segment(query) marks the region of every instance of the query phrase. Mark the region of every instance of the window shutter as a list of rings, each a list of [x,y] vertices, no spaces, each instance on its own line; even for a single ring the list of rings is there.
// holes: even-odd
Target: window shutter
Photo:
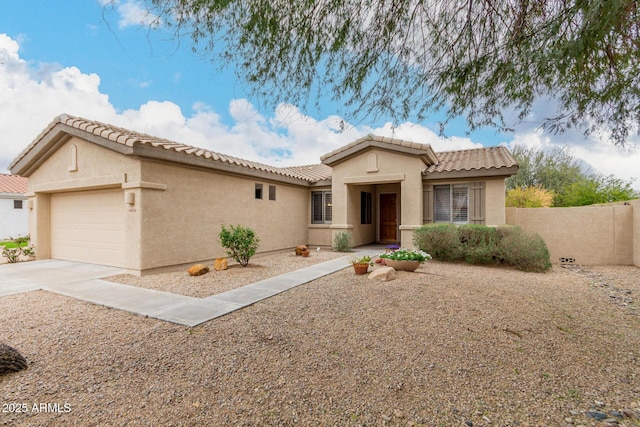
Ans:
[[[423,188],[423,223],[433,223],[433,185],[428,185]]]
[[[332,193],[330,192],[326,192],[324,193],[325,209],[325,215],[324,219],[326,223],[328,223],[332,222]]]
[[[476,224],[485,224],[485,182],[471,182],[470,185],[470,196],[469,194],[470,214],[469,219],[471,223]]]

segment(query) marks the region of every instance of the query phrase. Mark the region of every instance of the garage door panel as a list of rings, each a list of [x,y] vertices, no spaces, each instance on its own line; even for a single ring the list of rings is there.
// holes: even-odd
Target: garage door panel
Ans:
[[[122,190],[102,190],[99,191],[53,194],[51,198],[51,244],[52,258],[124,267],[125,220],[125,208]]]

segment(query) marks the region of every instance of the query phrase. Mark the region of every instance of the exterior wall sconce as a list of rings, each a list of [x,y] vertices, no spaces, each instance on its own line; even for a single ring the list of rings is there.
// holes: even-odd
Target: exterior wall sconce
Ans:
[[[135,193],[130,192],[125,194],[125,202],[126,204],[131,206],[135,204]]]

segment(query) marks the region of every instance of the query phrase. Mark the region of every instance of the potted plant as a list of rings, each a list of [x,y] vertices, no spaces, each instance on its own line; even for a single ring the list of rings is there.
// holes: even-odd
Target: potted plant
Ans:
[[[392,252],[380,254],[379,257],[385,260],[385,265],[392,267],[396,270],[410,271],[414,271],[419,267],[421,263],[431,259],[431,256],[426,252],[416,249],[409,250],[409,249],[402,248]]]
[[[367,273],[370,265],[373,265],[373,263],[370,256],[364,256],[362,257],[353,259],[352,264],[354,268],[355,273],[358,275],[362,275]]]

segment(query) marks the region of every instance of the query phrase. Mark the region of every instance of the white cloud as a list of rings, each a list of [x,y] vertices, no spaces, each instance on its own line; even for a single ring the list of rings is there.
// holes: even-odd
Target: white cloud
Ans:
[[[29,64],[19,56],[19,42],[0,33],[0,171],[4,171],[12,160],[59,114],[66,113],[109,123],[126,128],[243,158],[279,166],[311,164],[319,162],[320,156],[369,133],[432,144],[436,151],[481,147],[466,137],[443,138],[427,127],[407,122],[396,127],[386,124],[377,128],[351,125],[338,116],[331,116],[321,119],[310,117],[291,105],[279,105],[275,112],[263,113],[245,99],[230,100],[229,112],[233,120],[227,124],[210,106],[203,103],[195,103],[189,116],[174,102],[151,100],[138,108],[119,112],[109,101],[108,95],[100,92],[100,77],[95,74],[87,74],[75,67],[62,67],[52,64]],[[577,132],[556,136],[543,135],[532,129],[523,129],[507,142],[547,148],[559,145],[570,147],[574,156],[585,160],[604,174],[612,174],[625,179],[640,175],[640,150],[627,152],[607,144],[586,139]],[[640,189],[640,182],[636,181],[636,187]]]
[[[115,2],[117,5],[117,12],[119,13],[120,17],[118,24],[120,29],[123,29],[132,26],[136,26],[157,27],[162,24],[161,20],[157,15],[152,14],[137,1],[130,0],[122,3],[120,2]]]
[[[448,137],[442,137],[432,130],[423,126],[408,122],[406,122],[394,128],[391,123],[386,123],[383,127],[379,128],[373,129],[373,133],[378,135],[391,137],[423,143],[430,143],[435,152],[443,151],[458,150],[462,149],[479,148],[483,146],[481,144],[472,142],[469,138],[465,137],[452,136]]]

